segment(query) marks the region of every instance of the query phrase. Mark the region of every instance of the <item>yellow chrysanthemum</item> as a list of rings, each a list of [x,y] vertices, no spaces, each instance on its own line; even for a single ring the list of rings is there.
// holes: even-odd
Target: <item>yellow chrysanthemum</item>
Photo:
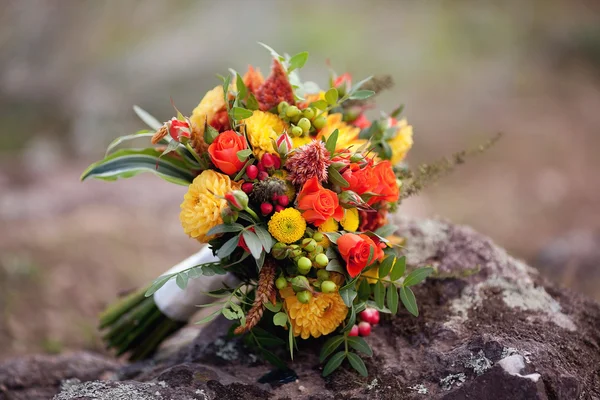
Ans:
[[[190,120],[197,128],[201,137],[204,133],[205,121],[211,121],[216,113],[225,107],[223,87],[220,85],[207,92],[199,104],[193,111]]]
[[[184,196],[184,200],[181,205],[180,220],[186,234],[202,242],[206,242],[213,237],[206,237],[206,233],[213,227],[222,223],[221,210],[227,206],[227,202],[217,196],[223,196],[230,191],[239,188],[239,184],[231,181],[229,177],[211,170],[206,170],[196,177],[189,187],[188,191]]]
[[[256,110],[251,117],[243,120],[247,134],[255,156],[260,160],[265,153],[278,154],[272,143],[283,133],[286,128],[286,124],[279,117],[272,113]]]
[[[359,225],[359,214],[357,208],[351,208],[345,210],[344,216],[340,222],[345,231],[354,232],[358,229]]]
[[[348,149],[351,145],[351,150],[356,151],[361,146],[367,142],[366,140],[357,138],[360,132],[360,128],[348,124],[342,121],[342,114],[338,113],[328,115],[326,124],[319,133],[318,137],[319,139],[323,138],[327,139],[332,132],[336,129],[338,129],[338,138],[336,144],[336,150]]]
[[[321,232],[336,232],[339,230],[339,226],[337,222],[332,218],[329,218],[322,224],[317,229]]]
[[[394,165],[402,161],[406,156],[406,155],[411,148],[413,144],[413,127],[407,124],[407,119],[403,119],[396,124],[397,129],[396,136],[390,140],[388,142],[392,150],[392,156],[390,161]]]
[[[303,339],[307,339],[311,336],[317,338],[322,335],[326,335],[332,332],[345,320],[348,310],[341,297],[337,292],[328,294],[322,293],[315,293],[310,301],[305,304],[299,302],[292,288],[288,287],[279,292],[284,299],[284,304],[292,325],[294,336],[299,336]]]
[[[280,242],[288,244],[295,242],[301,238],[304,234],[306,229],[306,222],[298,210],[291,208],[287,208],[283,210],[275,213],[271,218],[268,224],[268,230],[274,238]]]
[[[308,135],[304,136],[296,137],[292,137],[293,147],[295,149],[296,149],[311,142],[313,139]]]

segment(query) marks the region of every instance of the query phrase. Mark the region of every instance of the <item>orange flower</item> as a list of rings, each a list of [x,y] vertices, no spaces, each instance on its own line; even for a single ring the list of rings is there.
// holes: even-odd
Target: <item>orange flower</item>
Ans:
[[[302,215],[306,221],[318,227],[331,217],[339,221],[343,218],[343,209],[339,204],[338,198],[336,193],[321,186],[316,176],[307,180],[298,196],[298,209],[302,211]]]
[[[234,174],[241,170],[245,162],[240,161],[237,156],[237,152],[247,148],[247,145],[244,137],[231,130],[228,130],[218,135],[208,149],[212,162],[223,172],[228,175]]]
[[[373,187],[370,191],[377,194],[370,198],[367,203],[371,205],[381,201],[390,202],[396,202],[399,198],[399,192],[400,190],[390,162],[388,161],[383,161],[376,165],[373,170],[374,175],[376,178],[377,185]]]
[[[350,190],[360,195],[372,190],[378,183],[378,179],[375,174],[373,166],[369,164],[365,167],[361,169],[359,165],[353,162],[342,174],[342,175],[350,185],[346,190]]]
[[[346,262],[346,268],[349,275],[353,278],[357,276],[367,265],[369,262],[369,257],[371,253],[371,249],[373,249],[373,255],[370,261],[371,263],[382,260],[384,256],[383,250],[368,236],[363,234],[358,235],[351,233],[347,233],[338,238],[337,243],[338,249],[343,258]]]

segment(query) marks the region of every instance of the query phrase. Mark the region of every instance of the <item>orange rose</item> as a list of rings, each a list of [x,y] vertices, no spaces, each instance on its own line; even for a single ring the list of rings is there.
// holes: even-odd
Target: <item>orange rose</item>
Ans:
[[[396,202],[399,198],[399,187],[390,162],[388,161],[382,161],[373,168],[373,173],[377,183],[370,191],[377,195],[370,198],[367,203],[371,205],[381,201],[390,202]]]
[[[343,209],[339,204],[338,198],[336,193],[321,186],[316,176],[307,180],[298,196],[298,208],[302,213],[303,218],[308,222],[318,227],[331,217],[339,221],[343,218]]]
[[[373,255],[371,260],[371,263],[382,260],[384,256],[383,250],[368,236],[364,234],[359,235],[351,233],[347,233],[337,239],[337,243],[338,249],[343,258],[346,262],[346,268],[349,275],[353,278],[357,276],[367,265],[372,248],[373,250]]]
[[[361,195],[372,190],[378,183],[378,179],[374,173],[374,168],[370,164],[361,169],[358,164],[352,163],[342,174],[345,180],[349,182],[349,187],[344,190],[352,190],[359,195]]]
[[[244,164],[244,162],[240,161],[237,156],[238,151],[246,149],[247,145],[244,137],[231,130],[229,130],[219,134],[213,142],[208,148],[209,155],[213,163],[223,172],[228,175],[232,175],[240,171]]]

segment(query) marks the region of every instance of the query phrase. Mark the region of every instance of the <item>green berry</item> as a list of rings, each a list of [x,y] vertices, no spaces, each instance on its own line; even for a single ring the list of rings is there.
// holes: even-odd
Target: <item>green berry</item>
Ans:
[[[280,277],[278,278],[277,279],[275,283],[277,288],[277,289],[281,290],[287,287],[287,281],[284,277]]]
[[[312,295],[310,291],[304,290],[305,291],[298,292],[296,295],[298,301],[304,304],[306,304],[310,302],[312,298]]]
[[[312,123],[313,126],[318,130],[322,129],[325,125],[327,121],[326,117],[322,115],[318,117],[314,119],[314,120]]]
[[[301,118],[298,122],[297,126],[301,128],[304,133],[306,133],[310,130],[311,126],[309,119],[305,118]]]
[[[303,248],[308,252],[313,252],[316,250],[317,246],[317,244],[315,240],[310,238],[307,238],[302,241]]]
[[[332,293],[336,291],[337,289],[337,285],[332,281],[326,280],[321,283],[321,291],[324,293]]]
[[[283,101],[278,104],[277,109],[278,113],[285,113],[288,107],[289,107],[289,103]]]
[[[297,264],[298,272],[303,275],[305,275],[309,273],[312,267],[312,263],[310,259],[306,257],[302,257],[298,260]]]
[[[311,120],[315,117],[316,113],[315,109],[311,107],[310,108],[306,108],[303,112],[304,117],[309,118],[307,119]]]
[[[321,267],[326,267],[329,262],[329,260],[327,256],[325,254],[321,253],[322,254],[318,254],[315,258],[315,262]]]
[[[315,232],[312,236],[312,237],[316,242],[320,242],[324,240],[324,236],[323,234],[319,232]]]
[[[297,137],[301,136],[303,133],[303,129],[298,126],[293,126],[291,130],[291,132],[292,136]]]
[[[323,250],[323,246],[319,245],[318,244],[315,250],[315,253],[318,254],[319,254],[323,253],[324,249]]]
[[[300,115],[300,111],[298,107],[294,106],[290,106],[286,109],[286,113],[287,117],[292,118],[297,116]]]
[[[324,269],[321,269],[317,270],[317,277],[319,280],[324,281],[329,279],[330,275],[329,271],[328,271]]]
[[[299,276],[294,277],[291,281],[292,287],[295,292],[299,292],[310,288],[310,284],[307,278],[304,276],[299,275]]]

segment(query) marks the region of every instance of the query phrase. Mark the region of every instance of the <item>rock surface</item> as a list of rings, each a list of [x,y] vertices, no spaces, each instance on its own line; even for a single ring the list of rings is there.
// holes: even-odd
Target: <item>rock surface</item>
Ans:
[[[27,379],[10,376],[11,364],[0,364],[0,399],[46,399],[48,394],[19,397],[24,390],[55,385],[59,379],[76,378],[64,382],[55,400],[122,399],[338,399],[484,399],[505,400],[533,399],[546,400],[600,399],[600,304],[547,283],[534,269],[511,257],[485,237],[468,228],[436,220],[397,219],[399,234],[407,238],[407,259],[411,266],[434,265],[439,275],[414,289],[420,309],[420,317],[416,318],[401,310],[397,317],[384,317],[368,339],[376,354],[365,361],[371,375],[364,379],[344,367],[323,380],[315,349],[321,347],[305,343],[301,352],[290,365],[299,376],[296,382],[280,385],[257,384],[257,380],[269,371],[269,366],[262,363],[238,341],[226,342],[218,338],[227,330],[226,321],[218,320],[206,329],[187,347],[160,360],[130,365],[120,369],[113,381],[85,381],[91,379],[102,379],[100,370],[114,369],[98,367],[94,373],[67,375],[47,379],[45,368],[32,362]],[[97,365],[110,365],[105,359]],[[24,365],[31,360],[19,360]]]

